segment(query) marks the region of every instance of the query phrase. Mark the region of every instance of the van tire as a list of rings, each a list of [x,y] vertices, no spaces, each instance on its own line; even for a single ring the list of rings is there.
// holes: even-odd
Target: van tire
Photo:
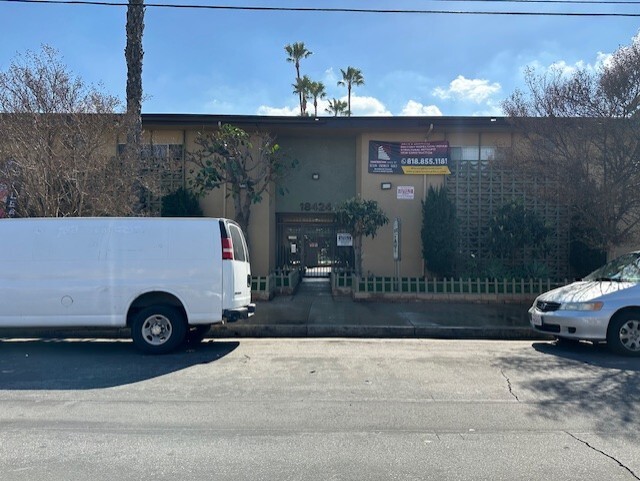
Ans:
[[[143,352],[151,354],[163,354],[168,353],[174,350],[183,342],[187,330],[186,321],[183,314],[178,310],[172,307],[164,305],[158,305],[145,308],[136,313],[131,326],[134,345]]]
[[[607,343],[609,348],[613,351],[618,354],[637,357],[640,356],[640,310],[632,310],[620,313],[613,317],[609,324],[607,334]]]

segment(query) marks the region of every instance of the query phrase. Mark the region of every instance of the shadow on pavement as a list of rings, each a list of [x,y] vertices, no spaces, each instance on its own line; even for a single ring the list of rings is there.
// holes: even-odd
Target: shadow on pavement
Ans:
[[[504,356],[497,359],[497,364],[511,381],[513,392],[521,395],[521,400],[535,401],[530,404],[535,410],[535,415],[547,419],[562,421],[578,412],[584,413],[593,417],[599,430],[606,431],[617,430],[637,434],[636,430],[629,430],[630,426],[635,424],[639,415],[637,401],[640,397],[640,358],[624,357],[611,353],[605,344],[594,344],[586,342],[566,343],[550,342],[534,342],[531,347],[544,356],[518,355]]]
[[[536,351],[564,359],[581,362],[590,365],[605,368],[618,369],[627,371],[640,372],[640,358],[628,357],[618,355],[609,350],[606,343],[577,342],[557,341],[550,342],[541,342],[533,343],[532,346]]]
[[[0,390],[75,390],[107,388],[135,383],[162,376],[198,365],[211,363],[221,359],[239,347],[239,342],[205,342],[195,347],[184,347],[170,354],[158,356],[141,354],[136,350],[131,342],[105,339],[43,339],[39,340],[12,341],[0,340]]]

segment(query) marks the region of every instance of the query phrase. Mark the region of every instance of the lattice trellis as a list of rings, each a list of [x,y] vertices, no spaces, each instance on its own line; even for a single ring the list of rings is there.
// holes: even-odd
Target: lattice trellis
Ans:
[[[462,258],[472,258],[486,261],[491,258],[487,233],[490,220],[501,206],[515,200],[521,202],[525,208],[537,213],[551,229],[547,250],[544,257],[532,258],[532,253],[525,250],[517,254],[516,262],[523,264],[535,261],[544,263],[551,277],[561,279],[569,276],[569,217],[567,207],[546,201],[544,192],[553,186],[551,181],[513,172],[499,166],[492,159],[478,160],[464,160],[465,149],[451,148],[451,175],[447,176],[445,184],[451,199],[455,202],[459,229],[458,238],[458,248]]]
[[[174,192],[181,187],[184,187],[185,179],[184,150],[182,144],[148,144],[143,146],[142,156],[146,159],[153,159],[158,168],[153,171],[157,188],[157,192],[147,192],[145,202],[152,216],[161,216],[162,197],[166,195]]]

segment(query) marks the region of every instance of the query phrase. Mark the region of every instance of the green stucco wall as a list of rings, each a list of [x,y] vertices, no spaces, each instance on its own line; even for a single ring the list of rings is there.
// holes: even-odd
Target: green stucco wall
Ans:
[[[299,161],[297,167],[280,183],[289,190],[284,195],[279,192],[276,196],[276,213],[297,213],[328,212],[339,203],[356,195],[356,137],[297,137],[279,136],[278,142],[284,154]],[[318,180],[313,180],[313,174],[318,174]]]

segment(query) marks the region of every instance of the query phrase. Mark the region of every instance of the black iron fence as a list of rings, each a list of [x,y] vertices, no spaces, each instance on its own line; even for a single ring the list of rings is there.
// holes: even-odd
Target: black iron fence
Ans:
[[[277,219],[277,265],[281,268],[298,268],[304,277],[329,277],[335,268],[348,268],[353,266],[353,248],[349,246],[337,246],[337,239],[338,230],[333,214],[278,214]]]

